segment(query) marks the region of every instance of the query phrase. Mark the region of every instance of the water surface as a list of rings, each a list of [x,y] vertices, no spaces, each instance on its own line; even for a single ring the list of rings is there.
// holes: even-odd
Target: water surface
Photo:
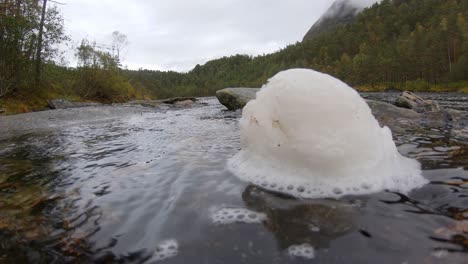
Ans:
[[[430,184],[407,195],[385,192],[372,195],[347,197],[339,200],[299,200],[269,192],[242,182],[226,170],[226,161],[240,149],[238,122],[240,114],[226,111],[213,98],[207,98],[204,107],[188,109],[136,113],[122,118],[52,130],[34,132],[0,141],[0,262],[12,263],[234,263],[466,263],[468,253],[468,147],[461,142],[453,141],[437,131],[421,134],[407,133],[395,136],[400,152],[421,162]],[[291,254],[291,249],[307,244],[314,254],[306,256]],[[214,220],[213,215],[230,212],[238,219],[221,223]],[[451,105],[467,107],[463,98]],[[453,96],[448,94],[442,101],[451,101]]]

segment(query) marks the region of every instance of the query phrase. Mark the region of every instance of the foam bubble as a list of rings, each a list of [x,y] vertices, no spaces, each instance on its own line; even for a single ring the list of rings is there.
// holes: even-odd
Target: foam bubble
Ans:
[[[221,225],[237,223],[245,223],[249,224],[256,223],[260,223],[266,220],[266,215],[262,213],[255,212],[244,208],[221,208],[212,212],[211,217],[214,224],[219,224]]]
[[[440,249],[442,250],[436,250],[432,252],[432,256],[433,256],[440,259],[444,258],[448,256],[449,252],[446,250]]]
[[[288,255],[295,257],[299,257],[307,259],[311,259],[315,258],[315,248],[308,244],[303,244],[301,245],[294,245],[290,246],[287,250]]]
[[[355,90],[331,76],[310,70],[296,69],[282,72],[273,77],[257,94],[257,99],[249,102],[243,111],[243,115],[240,121],[242,150],[228,162],[229,169],[240,178],[270,190],[282,192],[298,197],[310,198],[327,197],[339,197],[351,194],[365,194],[388,190],[406,193],[427,183],[421,174],[420,164],[416,161],[405,157],[398,153],[389,128],[380,126],[366,103]]]
[[[160,243],[156,248],[155,252],[154,252],[152,260],[156,261],[160,261],[163,260],[177,256],[179,248],[177,241],[173,239],[169,239],[171,240],[166,240]]]

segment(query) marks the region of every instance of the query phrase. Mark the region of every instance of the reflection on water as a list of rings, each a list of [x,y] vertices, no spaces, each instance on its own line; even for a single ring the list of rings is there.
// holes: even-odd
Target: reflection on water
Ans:
[[[250,186],[245,189],[242,195],[244,202],[248,207],[266,214],[265,227],[274,234],[278,242],[280,249],[284,250],[294,245],[299,245],[306,244],[311,245],[315,248],[329,248],[330,242],[341,236],[345,235],[355,228],[354,218],[360,204],[356,205],[329,200],[319,200],[309,201],[299,200],[270,192],[254,186]]]
[[[269,192],[240,181],[225,169],[226,160],[239,150],[238,113],[227,112],[212,99],[206,99],[207,107],[140,114],[98,124],[88,124],[45,133],[36,133],[0,141],[0,263],[56,263],[79,262],[116,263],[306,263],[464,263],[468,252],[468,147],[462,143],[452,141],[436,130],[395,136],[399,149],[403,154],[420,160],[431,183],[407,196],[389,192],[359,197],[346,197],[339,200],[299,200]],[[231,208],[244,209],[264,217],[256,221],[236,221],[221,225],[213,223],[213,207],[221,211]],[[315,250],[312,260],[288,253],[292,248],[309,244]]]

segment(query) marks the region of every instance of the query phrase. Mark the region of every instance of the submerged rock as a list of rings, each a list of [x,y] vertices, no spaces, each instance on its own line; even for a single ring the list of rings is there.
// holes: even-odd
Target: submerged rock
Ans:
[[[429,100],[425,100],[422,98],[411,92],[407,91],[406,91],[396,98],[395,105],[399,107],[411,109],[419,113],[422,113],[436,111],[440,111],[440,107],[438,103],[435,101]]]
[[[355,218],[358,215],[359,209],[356,205],[346,202],[330,200],[300,200],[274,192],[271,192],[262,188],[250,185],[244,191],[241,197],[248,208],[262,214],[267,215],[263,223],[276,237],[282,249],[286,249],[294,245],[308,244],[316,248],[328,248],[331,241],[339,237],[343,236],[356,229]]]
[[[229,110],[234,111],[243,108],[247,103],[255,98],[257,92],[261,89],[255,88],[227,88],[216,92],[216,96],[221,104],[227,107]]]
[[[64,99],[54,99],[50,100],[47,100],[48,106],[52,109],[62,109],[77,108],[81,107],[98,106],[103,104],[92,102],[72,102],[68,100]]]

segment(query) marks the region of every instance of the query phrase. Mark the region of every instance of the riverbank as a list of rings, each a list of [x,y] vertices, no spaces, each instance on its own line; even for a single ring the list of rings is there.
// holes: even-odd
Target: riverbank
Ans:
[[[16,92],[0,98],[0,115],[11,115],[39,111],[50,110],[47,100],[60,99],[65,99],[73,102],[96,103],[108,104],[119,103],[124,103],[136,100],[141,101],[180,96],[202,95],[207,95],[214,96],[215,92],[221,89],[211,89],[211,92],[201,92],[196,89],[174,89],[173,93],[168,93],[164,88],[152,86],[148,83],[144,83],[141,87],[137,85],[131,85],[108,98],[93,98],[80,96],[77,92],[72,89],[66,88],[66,81],[62,79],[62,82],[56,82],[51,84],[46,87],[37,87]],[[409,81],[402,83],[386,83],[371,85],[361,85],[353,87],[358,91],[363,93],[411,91],[421,93],[449,93],[468,94],[468,82],[463,82],[440,84],[434,85],[422,80],[416,81]],[[72,83],[73,79],[68,76],[68,81]]]
[[[423,80],[416,80],[414,81],[408,81],[400,83],[383,83],[375,84],[359,85],[354,87],[357,91],[362,92],[385,92],[406,91],[428,93],[463,93],[468,94],[468,82],[457,82],[447,83],[433,84]]]

